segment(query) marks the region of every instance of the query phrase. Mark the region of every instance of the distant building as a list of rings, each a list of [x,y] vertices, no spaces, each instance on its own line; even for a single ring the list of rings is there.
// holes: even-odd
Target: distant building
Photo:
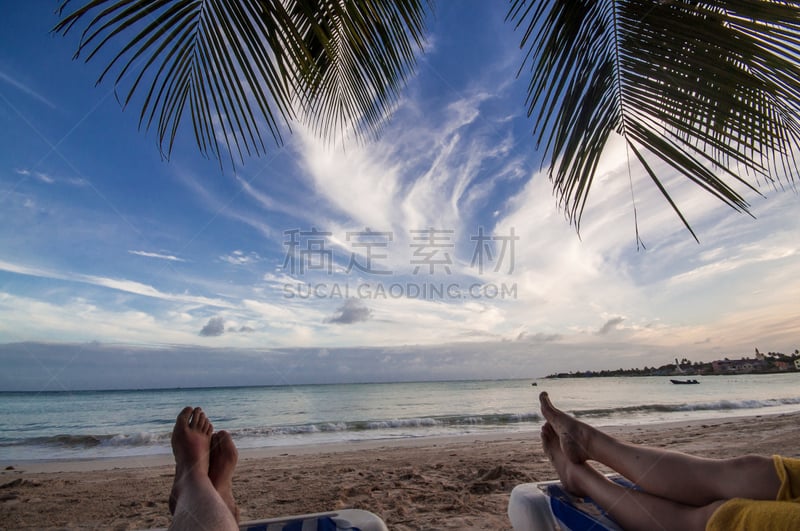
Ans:
[[[737,373],[747,373],[762,370],[765,368],[765,363],[763,360],[742,358],[738,360],[716,360],[711,363],[714,374]]]
[[[800,358],[796,359],[794,361],[795,368],[798,370],[800,370]]]
[[[774,361],[773,363],[776,368],[781,371],[786,371],[790,369],[791,365],[788,361],[782,361],[778,360],[780,361]]]

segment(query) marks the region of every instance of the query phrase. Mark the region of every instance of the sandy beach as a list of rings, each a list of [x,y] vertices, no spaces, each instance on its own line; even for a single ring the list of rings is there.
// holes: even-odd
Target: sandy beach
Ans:
[[[505,512],[509,493],[518,483],[554,479],[556,474],[543,454],[537,433],[448,438],[432,438],[242,451],[233,488],[244,520],[345,508],[369,509],[381,516],[392,530],[446,529],[511,529]],[[170,456],[140,458],[11,464],[0,476],[0,529],[144,529],[169,525],[167,497],[172,482],[173,468]],[[684,451],[708,457],[724,457],[750,453],[800,456],[797,438],[800,414],[728,418],[641,426],[613,427],[608,430],[630,441]]]

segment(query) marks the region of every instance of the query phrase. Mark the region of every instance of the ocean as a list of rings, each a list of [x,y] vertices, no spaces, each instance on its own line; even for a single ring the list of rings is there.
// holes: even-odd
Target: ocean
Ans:
[[[672,385],[667,377],[629,377],[609,378],[316,385],[152,390],[0,393],[0,464],[4,466],[28,460],[78,459],[169,454],[170,433],[177,412],[186,405],[202,406],[216,427],[231,432],[239,449],[331,443],[490,433],[531,432],[533,438],[543,422],[538,410],[537,396],[540,391],[548,391],[556,405],[595,425],[638,424],[706,418],[718,418],[800,411],[800,372],[772,375],[700,376],[700,385]]]

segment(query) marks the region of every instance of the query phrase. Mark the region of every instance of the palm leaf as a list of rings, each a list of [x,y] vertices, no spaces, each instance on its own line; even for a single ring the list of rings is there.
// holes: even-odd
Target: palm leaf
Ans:
[[[290,0],[92,0],[64,17],[53,30],[67,35],[76,25],[87,20],[76,54],[90,61],[104,51],[112,56],[98,80],[99,84],[116,68],[115,89],[126,107],[138,93],[142,97],[139,125],[148,129],[155,124],[162,155],[169,157],[181,122],[186,115],[191,119],[197,144],[203,154],[219,157],[223,141],[228,152],[232,155],[259,154],[266,150],[262,133],[266,128],[278,145],[282,142],[281,127],[300,117],[323,136],[331,136],[351,125],[358,136],[376,133],[391,109],[414,66],[414,46],[421,46],[424,31],[423,18],[424,6],[420,0]],[[71,2],[67,0],[61,6],[62,14]]]
[[[667,165],[736,210],[748,212],[749,204],[736,189],[753,188],[760,180],[793,182],[798,174],[795,158],[800,138],[800,3],[771,0],[735,0],[711,2],[684,0],[656,1],[650,0],[513,0],[508,17],[525,29],[520,47],[528,49],[523,64],[532,70],[528,90],[528,115],[534,117],[538,144],[544,147],[556,193],[570,220],[578,227],[602,150],[613,132],[622,135],[636,158],[690,231],[689,225],[653,167],[656,160]]]
[[[376,136],[399,96],[399,90],[405,83],[415,64],[415,53],[422,45],[424,26],[424,4],[417,0],[401,2],[352,2],[307,1],[298,3],[295,9],[302,19],[319,21],[306,31],[305,46],[314,61],[313,65],[303,64],[304,83],[310,90],[304,90],[303,110],[317,133],[323,137],[331,137],[351,130]]]

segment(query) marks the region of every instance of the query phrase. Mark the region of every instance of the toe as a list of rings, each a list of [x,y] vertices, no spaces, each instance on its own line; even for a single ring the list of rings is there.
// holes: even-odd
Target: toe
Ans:
[[[185,425],[183,426],[188,426],[190,421],[193,410],[193,407],[187,406],[181,410],[181,411],[178,415],[176,420],[176,424]]]
[[[208,418],[205,414],[206,413],[202,413],[201,416],[200,420],[198,424],[198,429],[203,433],[207,433],[210,425],[211,424]]]
[[[196,429],[200,429],[201,424],[204,422],[205,417],[204,413],[200,407],[195,407],[192,413],[192,417],[190,423],[190,427]]]
[[[539,397],[541,406],[542,406],[543,411],[546,409],[552,409],[553,407],[552,403],[550,401],[549,396],[547,392],[542,392]]]
[[[227,454],[236,454],[237,450],[233,441],[232,437],[229,432],[223,430],[217,433],[218,437],[217,443],[221,451],[225,452]]]
[[[539,397],[540,401],[541,411],[544,417],[548,420],[552,420],[554,413],[554,408],[546,392],[542,392]]]

